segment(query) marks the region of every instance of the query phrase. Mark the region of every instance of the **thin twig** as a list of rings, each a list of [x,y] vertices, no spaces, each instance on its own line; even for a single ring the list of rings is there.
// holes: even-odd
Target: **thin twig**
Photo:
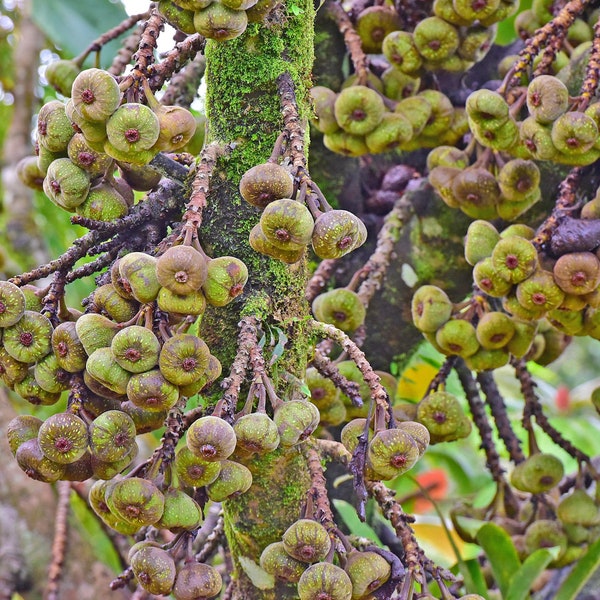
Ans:
[[[48,573],[48,579],[45,587],[43,596],[44,600],[59,600],[60,596],[59,589],[63,574],[63,570],[68,537],[68,516],[71,485],[69,481],[60,481],[57,485],[58,495],[56,512],[55,517],[55,530],[51,553],[52,559]]]

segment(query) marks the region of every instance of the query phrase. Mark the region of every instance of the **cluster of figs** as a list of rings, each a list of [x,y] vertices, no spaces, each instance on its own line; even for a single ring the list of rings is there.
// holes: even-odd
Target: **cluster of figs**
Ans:
[[[262,22],[277,3],[273,0],[159,0],[157,7],[159,12],[174,28],[187,34],[199,33],[206,38],[222,41],[230,40],[238,37],[244,33],[249,23]]]
[[[515,112],[500,93],[484,89],[473,91],[467,99],[466,106],[469,128],[475,138],[482,146],[507,153],[518,158],[544,160],[575,166],[584,166],[595,162],[600,155],[599,129],[600,121],[600,102],[594,102],[582,111],[573,106],[567,86],[556,76],[540,75],[532,79],[524,91],[527,114],[520,120],[520,112]]]
[[[311,211],[305,202],[307,195],[298,194],[291,173],[283,166],[275,162],[267,162],[253,167],[244,173],[240,182],[240,192],[245,201],[262,210],[259,222],[250,231],[249,242],[251,247],[258,252],[289,264],[295,263],[302,259],[309,243],[319,258],[325,259],[341,257],[359,247],[366,241],[367,233],[366,228],[362,221],[351,212],[327,207],[322,211],[313,206]]]
[[[63,209],[96,221],[110,221],[125,216],[134,201],[133,190],[147,191],[156,186],[162,176],[147,165],[158,152],[170,152],[182,149],[192,138],[196,130],[196,118],[184,107],[162,105],[153,95],[148,85],[144,82],[146,104],[135,102],[123,102],[124,96],[115,78],[104,70],[93,68],[78,72],[68,92],[69,98],[66,103],[56,100],[46,103],[38,113],[36,143],[37,156],[27,157],[18,164],[18,175],[27,186],[43,190],[52,202]],[[115,177],[117,167],[121,176]]]
[[[497,368],[507,363],[510,357],[531,359],[546,364],[558,356],[566,344],[568,336],[585,335],[598,339],[599,333],[599,309],[600,261],[595,251],[568,252],[556,257],[540,254],[533,240],[535,231],[526,225],[512,225],[500,233],[489,221],[475,220],[469,227],[465,241],[465,255],[467,262],[473,266],[473,279],[478,288],[489,297],[501,299],[503,310],[490,310],[480,305],[474,320],[474,306],[470,302],[454,305],[443,290],[433,285],[421,286],[412,298],[412,314],[414,324],[434,346],[444,354],[461,356],[472,369],[478,371]]]

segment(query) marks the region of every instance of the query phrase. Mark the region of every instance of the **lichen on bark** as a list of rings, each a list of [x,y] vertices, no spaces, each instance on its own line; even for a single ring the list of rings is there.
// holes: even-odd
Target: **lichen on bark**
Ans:
[[[213,351],[222,361],[225,374],[234,356],[238,322],[241,316],[254,313],[267,326],[280,327],[288,336],[288,343],[273,375],[277,389],[285,400],[286,384],[276,376],[285,372],[302,378],[306,365],[308,341],[300,323],[309,311],[303,294],[308,272],[305,262],[290,266],[254,253],[248,243],[248,233],[259,217],[259,212],[241,199],[237,190],[240,177],[247,169],[268,159],[283,125],[276,79],[286,71],[293,79],[300,115],[305,117],[308,112],[308,93],[313,57],[313,31],[314,9],[311,0],[296,0],[292,9],[284,3],[278,5],[264,24],[250,24],[245,34],[226,43],[208,42],[206,50],[206,61],[208,140],[228,145],[231,150],[220,162],[212,178],[210,195],[200,235],[203,246],[211,256],[235,255],[248,265],[249,279],[244,295],[226,309],[210,311],[203,317],[202,334]],[[299,517],[301,506],[310,485],[304,462],[297,449],[278,450],[273,456],[254,461],[249,466],[254,476],[252,487],[245,495],[225,501],[226,531],[234,565],[233,577],[236,582],[232,598],[248,600],[297,598],[295,586],[264,587],[248,569],[247,556],[257,563],[262,547],[280,538],[286,527]]]

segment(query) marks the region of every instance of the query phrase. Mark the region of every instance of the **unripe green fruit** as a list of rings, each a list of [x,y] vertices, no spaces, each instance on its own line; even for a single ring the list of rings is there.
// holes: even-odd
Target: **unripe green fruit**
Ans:
[[[11,453],[14,455],[21,444],[31,439],[37,439],[38,432],[40,427],[44,422],[37,417],[30,415],[18,415],[9,422],[6,426],[6,435]]]
[[[122,257],[119,262],[119,272],[121,277],[128,285],[134,298],[140,302],[145,303],[151,302],[155,300],[161,287],[156,275],[156,267],[157,259],[147,254],[140,252],[132,252]]]
[[[455,53],[459,45],[459,39],[458,30],[451,24],[438,17],[434,16],[423,19],[416,26],[413,32],[413,37],[414,45],[425,60],[434,61],[440,61],[449,57]]]
[[[530,241],[514,236],[501,239],[496,246],[492,254],[492,264],[500,276],[513,284],[521,282],[534,273],[538,264],[538,258],[536,249]]]
[[[223,41],[233,39],[239,36],[246,30],[248,19],[245,10],[233,10],[224,5],[219,2],[214,2],[204,8],[195,12],[194,19],[194,26],[197,32],[208,38]]]
[[[311,519],[300,519],[289,526],[282,536],[283,545],[287,553],[295,559],[304,563],[315,563],[325,559],[331,547],[331,539],[329,533],[321,523]]]
[[[577,155],[583,155],[593,148],[598,140],[599,134],[598,127],[593,119],[584,113],[575,111],[569,111],[556,119],[552,125],[551,136],[552,141],[559,152],[566,153],[569,157]]]
[[[318,425],[320,420],[320,413],[316,406],[312,403],[299,400],[291,400],[281,403],[274,411],[273,419],[278,427],[281,445],[287,447],[295,445],[304,441],[311,435]]]
[[[484,314],[477,323],[476,332],[477,339],[482,347],[490,350],[503,348],[507,345],[514,334],[514,324],[511,318],[505,313],[496,311],[492,311]]]
[[[354,135],[364,135],[375,129],[382,119],[385,111],[385,107],[380,95],[375,91],[365,86],[358,85],[346,88],[340,92],[335,102],[334,111],[336,119],[341,128],[345,131]]]
[[[51,351],[51,339],[53,328],[49,319],[43,315],[35,312],[26,310],[18,321],[13,325],[4,328],[3,333],[2,343],[8,354],[18,361],[28,363],[32,363],[41,359]]]
[[[219,461],[228,458],[234,451],[236,444],[236,439],[235,432],[232,426],[224,420],[218,417],[212,416],[206,416],[199,419],[192,424],[188,430],[186,439],[188,448],[196,455],[208,461]]]
[[[416,463],[420,455],[419,449],[415,441],[409,433],[401,429],[388,429],[379,432],[370,440],[367,450],[367,465],[372,471],[374,476],[380,479],[392,479],[410,470]]]
[[[365,141],[370,153],[378,153],[387,152],[395,149],[410,141],[413,135],[413,129],[411,123],[405,116],[398,112],[391,113],[387,112],[383,115],[381,122],[370,132],[366,134]]]
[[[411,306],[412,317],[415,325],[420,331],[427,332],[435,332],[445,323],[450,319],[453,309],[453,305],[447,295],[442,289],[432,285],[426,285],[420,287],[413,296]]]
[[[412,33],[397,30],[388,34],[383,40],[382,49],[383,53],[391,64],[400,71],[407,74],[414,74],[419,70],[422,64],[422,58],[420,53],[415,44]]]
[[[70,121],[65,112],[65,107],[63,103],[57,100],[53,100],[42,106],[38,115],[37,130],[37,139],[39,144],[51,152],[58,153],[65,153],[70,140],[75,133]]]
[[[49,84],[57,91],[64,96],[70,96],[73,83],[77,76],[81,70],[79,66],[72,60],[59,60],[51,63],[47,66],[44,75]]]
[[[240,193],[245,200],[252,205],[260,208],[264,208],[271,202],[278,199],[292,197],[294,190],[293,180],[288,170],[278,164],[269,162],[257,165],[245,172],[240,181]]]
[[[288,554],[285,549],[283,542],[274,542],[265,547],[260,557],[260,566],[268,573],[274,576],[277,580],[296,584],[307,567],[306,563],[299,561]]]
[[[556,283],[551,272],[543,270],[539,270],[516,286],[516,295],[519,302],[524,308],[535,311],[550,311],[560,306],[566,295]]]
[[[89,430],[89,444],[92,455],[102,462],[116,462],[132,454],[135,445],[136,433],[135,425],[131,417],[121,410],[110,410],[101,414],[92,421]]]
[[[159,368],[166,380],[178,386],[191,384],[203,375],[208,367],[210,351],[205,342],[200,338],[191,334],[177,334],[169,339],[164,343],[159,356]]]
[[[511,475],[511,484],[519,490],[535,494],[549,491],[559,483],[564,474],[564,468],[562,462],[555,455],[538,453],[532,455],[523,462],[518,464],[513,471]]]
[[[582,489],[575,489],[572,494],[561,500],[557,508],[557,516],[563,524],[567,524],[580,525],[588,527],[599,524],[600,516],[596,502]]]
[[[323,144],[329,151],[351,157],[357,157],[368,153],[368,148],[363,135],[355,135],[343,130],[339,130],[329,134],[325,134],[323,138]]]
[[[343,331],[348,332],[353,331],[358,327],[363,324],[366,314],[366,309],[360,298],[356,292],[343,288],[338,288],[321,294],[314,299],[312,306],[312,310],[316,319],[322,322],[332,324]]]
[[[465,258],[468,264],[473,266],[481,260],[491,256],[494,248],[500,238],[498,231],[489,221],[477,220],[471,223],[468,228],[465,240]]]
[[[242,293],[248,278],[248,271],[244,262],[234,257],[226,256],[211,259],[208,263],[207,277],[202,287],[205,296],[208,303],[218,307],[227,305]]]
[[[459,319],[454,319],[446,322],[437,330],[435,338],[438,345],[445,354],[450,355],[457,355],[465,358],[470,356],[479,350],[480,345],[476,336],[476,332],[475,328],[470,321]]]
[[[402,28],[402,23],[397,12],[388,6],[368,6],[359,13],[356,23],[356,30],[361,39],[362,48],[365,53],[380,53],[383,41],[388,34]]]
[[[24,315],[26,307],[25,297],[22,291],[17,286],[10,282],[6,281],[0,281],[0,328],[9,327],[15,325]]]
[[[298,593],[301,600],[319,600],[319,598],[329,598],[332,600],[351,600],[352,596],[352,583],[345,571],[331,563],[321,562],[313,565],[306,570],[302,575],[298,583]]]
[[[96,381],[110,390],[120,395],[124,395],[127,390],[127,385],[131,377],[131,373],[122,368],[117,362],[109,346],[95,350],[89,357],[86,364],[86,372]]]
[[[150,481],[139,477],[130,477],[117,482],[106,491],[106,502],[113,514],[131,524],[140,527],[156,523],[160,518],[164,509],[164,497],[161,491]]]
[[[74,462],[83,456],[88,446],[88,427],[82,419],[71,413],[59,413],[48,417],[40,427],[37,438],[41,449],[45,456],[56,463],[65,464]]]
[[[187,446],[184,446],[176,452],[174,463],[174,468],[178,478],[184,485],[192,487],[201,487],[212,483],[219,475],[221,468],[221,463],[217,461],[208,461],[194,454]]]
[[[158,528],[168,529],[175,533],[193,530],[200,526],[203,520],[202,513],[200,507],[196,501],[183,491],[175,489],[168,489],[164,495],[165,501],[163,513],[160,519],[155,525]]]
[[[567,87],[558,79],[550,75],[541,75],[532,80],[527,89],[527,104],[529,112],[539,123],[546,124],[552,123],[564,113],[568,110],[569,94]]]
[[[473,278],[475,283],[482,291],[491,296],[499,298],[504,296],[510,292],[512,285],[510,282],[503,278],[493,264],[491,256],[483,259],[476,263],[473,272]]]
[[[59,158],[51,163],[47,171],[46,177],[43,185],[44,191],[50,200],[65,210],[72,211],[86,200],[90,187],[90,177],[88,173],[73,163],[67,158]]]
[[[352,600],[360,600],[380,588],[389,578],[391,574],[391,565],[380,554],[370,551],[353,551],[348,554],[345,569],[352,582]]]
[[[190,246],[173,246],[156,260],[156,276],[160,285],[167,288],[173,292],[182,295],[199,290],[206,280],[207,272],[207,265],[204,256],[197,250]]]
[[[73,83],[71,94],[74,109],[84,119],[94,122],[105,122],[119,107],[121,96],[120,91],[115,79],[108,72],[93,68],[82,71],[76,78]]]
[[[169,554],[163,549],[151,546],[147,546],[138,550],[131,558],[131,568],[141,587],[148,592],[155,595],[169,594],[172,590],[175,579],[176,573],[175,563]]]
[[[208,498],[215,502],[221,502],[231,497],[235,497],[243,494],[249,490],[252,484],[252,473],[248,468],[241,464],[230,460],[223,460],[221,463],[221,470],[218,477],[211,483],[207,485],[206,489]]]
[[[311,242],[316,255],[320,258],[339,258],[361,246],[366,241],[367,233],[364,223],[352,213],[344,210],[331,210],[320,215],[315,222]]]
[[[264,209],[260,219],[260,225],[265,236],[270,243],[279,248],[286,250],[298,249],[310,243],[314,225],[313,218],[309,210],[304,204],[287,198],[283,198],[269,203]]]

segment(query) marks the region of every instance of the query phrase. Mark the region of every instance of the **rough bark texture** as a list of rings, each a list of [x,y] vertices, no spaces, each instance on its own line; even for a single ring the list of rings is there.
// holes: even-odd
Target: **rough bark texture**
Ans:
[[[213,351],[223,362],[225,373],[234,356],[238,322],[241,316],[254,315],[265,322],[264,332],[269,336],[267,325],[274,325],[286,331],[289,341],[273,375],[280,396],[287,400],[289,391],[276,374],[286,372],[302,377],[306,365],[308,341],[299,320],[309,313],[303,294],[308,271],[304,262],[291,266],[257,255],[248,245],[248,233],[258,219],[260,213],[241,199],[237,190],[241,175],[249,168],[267,160],[283,124],[276,78],[287,71],[293,79],[300,110],[305,113],[313,56],[313,25],[314,11],[312,2],[295,2],[297,16],[284,4],[278,6],[266,24],[251,24],[244,35],[225,44],[210,42],[206,48],[208,140],[235,145],[233,151],[222,160],[212,180],[213,189],[205,215],[206,228],[201,229],[201,242],[211,256],[232,255],[243,258],[251,276],[244,296],[228,308],[215,310],[205,315],[203,322],[203,336]],[[260,552],[267,544],[280,539],[283,532],[298,517],[310,483],[301,454],[294,448],[275,453],[250,465],[254,478],[252,488],[243,496],[225,502],[226,532],[232,550],[235,584],[232,598],[248,600],[297,598],[295,586],[273,586],[257,568]]]

